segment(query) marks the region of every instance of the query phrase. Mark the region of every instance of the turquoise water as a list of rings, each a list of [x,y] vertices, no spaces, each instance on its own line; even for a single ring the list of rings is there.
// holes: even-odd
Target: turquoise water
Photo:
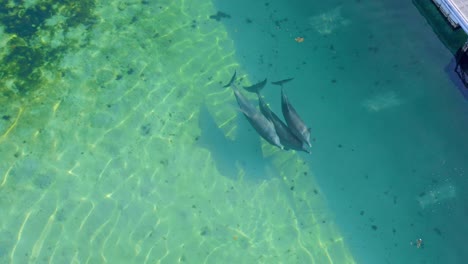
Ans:
[[[407,1],[269,1],[138,1],[88,1],[53,4],[42,1],[1,3],[0,52],[2,77],[0,91],[0,263],[464,263],[468,257],[465,249],[467,206],[468,108],[461,88],[446,70],[453,56],[437,37],[413,4]],[[312,154],[278,150],[261,140],[239,111],[232,90],[222,88],[235,69],[240,83],[245,86],[267,78],[271,81],[295,77],[285,88],[291,102],[312,130]],[[262,92],[274,112],[281,113],[279,87],[268,84]],[[422,239],[423,247],[416,247],[416,239]],[[255,96],[244,93],[255,104]]]

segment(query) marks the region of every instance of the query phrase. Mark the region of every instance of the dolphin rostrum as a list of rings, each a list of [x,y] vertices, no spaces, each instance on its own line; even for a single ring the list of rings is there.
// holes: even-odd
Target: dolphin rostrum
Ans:
[[[265,86],[266,80],[263,81],[248,87],[244,87],[247,91],[252,92],[257,94],[259,103],[259,107],[264,116],[268,118],[274,125],[277,134],[278,134],[281,144],[287,149],[292,149],[302,151],[309,153],[310,152],[299,138],[296,137],[288,127],[269,107],[263,99],[260,94],[260,90]]]
[[[274,124],[267,118],[252,104],[242,94],[234,83],[236,72],[227,86],[231,86],[234,92],[236,99],[241,111],[245,114],[244,115],[260,136],[265,139],[269,143],[282,149],[284,148],[280,141],[275,129]]]

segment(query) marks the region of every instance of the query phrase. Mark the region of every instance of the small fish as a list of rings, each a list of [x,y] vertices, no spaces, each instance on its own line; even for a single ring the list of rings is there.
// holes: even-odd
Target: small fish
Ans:
[[[271,82],[271,84],[283,86],[283,84],[284,84],[293,80],[295,78],[286,78],[288,79],[278,80],[280,81]]]

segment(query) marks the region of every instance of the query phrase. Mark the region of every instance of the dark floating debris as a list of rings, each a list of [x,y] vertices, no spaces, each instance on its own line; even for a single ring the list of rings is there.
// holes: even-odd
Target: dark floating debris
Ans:
[[[361,210],[360,213],[361,216],[363,216],[365,212],[363,211],[365,210]]]
[[[150,134],[151,130],[151,125],[149,122],[148,124],[142,125],[140,129],[141,129],[141,135],[146,136]]]
[[[205,236],[208,235],[209,231],[209,229],[206,225],[205,227],[201,228],[200,233],[201,236]]]
[[[277,29],[281,29],[282,23],[288,22],[288,18],[284,18],[284,19],[275,20],[274,23]]]
[[[368,49],[369,52],[377,53],[378,51],[378,47],[375,47],[372,46],[368,47]]]
[[[436,227],[434,228],[433,229],[433,230],[437,235],[442,236],[442,233],[440,229]]]
[[[375,225],[372,225],[371,228],[375,231],[379,228]]]
[[[214,15],[212,15],[208,18],[213,19],[219,22],[220,20],[221,22],[221,19],[227,18],[231,18],[231,16],[229,14],[219,11]]]

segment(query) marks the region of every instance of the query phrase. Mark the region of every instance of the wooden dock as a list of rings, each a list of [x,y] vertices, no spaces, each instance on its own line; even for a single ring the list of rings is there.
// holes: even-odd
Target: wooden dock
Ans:
[[[455,28],[461,27],[468,34],[468,0],[432,0],[446,17],[450,24]]]

